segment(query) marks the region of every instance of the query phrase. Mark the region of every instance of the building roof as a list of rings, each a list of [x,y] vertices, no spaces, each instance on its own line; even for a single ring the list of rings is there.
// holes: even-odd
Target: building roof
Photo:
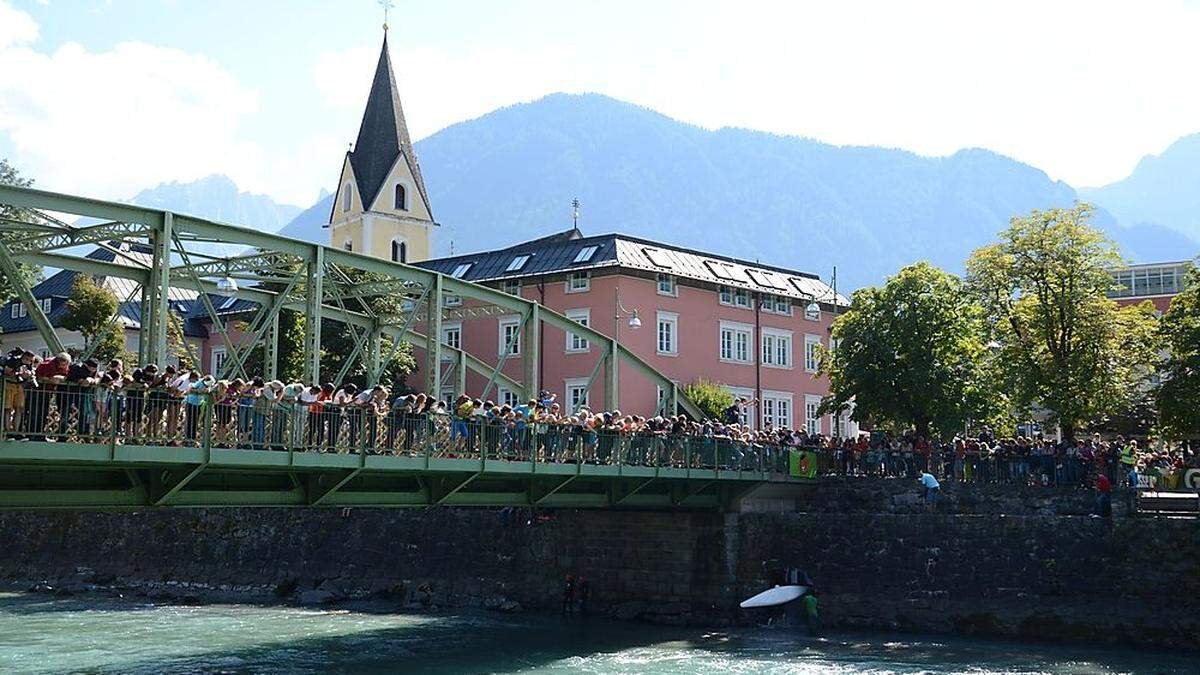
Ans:
[[[609,267],[653,273],[666,273],[682,278],[783,296],[833,304],[834,290],[814,274],[704,252],[617,233],[584,237],[576,228],[500,249],[429,260],[416,265],[468,281],[481,282],[521,278]],[[849,301],[843,294],[837,294],[838,303],[848,305]]]
[[[388,51],[386,32],[378,63],[354,148],[349,155],[360,197],[366,210],[374,201],[398,157],[403,157],[414,178],[418,191],[432,219],[432,214],[423,179],[407,127]]]
[[[78,275],[83,273],[71,270],[60,270],[32,287],[31,292],[37,300],[51,299],[51,312],[47,315],[53,327],[60,327],[67,314],[67,302]],[[209,319],[204,303],[196,291],[173,286],[167,291],[171,309],[183,319],[183,333],[189,337],[206,337],[208,333],[206,323]],[[140,287],[134,280],[109,276],[96,276],[97,282],[112,291],[118,300],[118,314],[122,323],[128,328],[137,329],[141,324]],[[98,247],[85,256],[90,259],[126,265],[139,261],[151,264],[150,250],[136,246],[123,246],[121,257],[109,250]],[[20,302],[14,299],[4,305],[0,319],[0,332],[9,334],[36,331],[36,326],[29,315],[12,319],[12,306]],[[233,315],[255,310],[260,306],[256,303],[248,300],[208,294],[218,316]]]

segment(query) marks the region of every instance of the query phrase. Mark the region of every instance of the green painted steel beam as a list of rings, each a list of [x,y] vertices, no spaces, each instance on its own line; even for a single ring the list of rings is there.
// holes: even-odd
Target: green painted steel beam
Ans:
[[[270,252],[287,253],[310,261],[321,248],[327,262],[418,283],[426,287],[441,282],[444,292],[507,308],[524,316],[531,314],[536,303],[484,286],[448,277],[414,266],[384,260],[236,226],[158,210],[26,188],[0,186],[0,202],[19,207],[42,209],[129,223],[143,223],[155,229],[158,241],[173,231],[219,241],[244,244]],[[584,327],[560,314],[541,306],[538,311],[540,321],[556,328],[580,333],[599,345],[611,339],[589,327]],[[616,360],[629,366],[666,390],[673,386],[669,380],[623,346],[617,345]],[[160,261],[151,283],[163,289],[162,281],[169,282],[171,266]],[[150,330],[156,354],[163,355],[164,331]],[[699,410],[684,398],[679,404],[692,415],[700,416]],[[365,324],[346,315],[345,322],[360,326]],[[165,299],[155,297],[157,310],[162,311]],[[433,339],[439,343],[440,335],[434,333]],[[239,292],[240,296],[250,298],[249,294]]]

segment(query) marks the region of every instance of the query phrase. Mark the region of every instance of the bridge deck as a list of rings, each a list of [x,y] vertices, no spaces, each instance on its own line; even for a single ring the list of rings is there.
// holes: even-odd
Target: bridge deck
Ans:
[[[194,507],[230,506],[411,507],[434,505],[599,508],[719,509],[760,484],[803,481],[775,471],[530,461],[450,457],[328,453],[287,450],[188,447],[0,440],[0,508],[137,508],[151,506]]]

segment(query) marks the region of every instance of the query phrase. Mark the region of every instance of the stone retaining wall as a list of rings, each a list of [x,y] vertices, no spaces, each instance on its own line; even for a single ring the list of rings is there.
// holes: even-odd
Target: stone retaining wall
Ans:
[[[180,601],[237,600],[324,602],[372,596],[416,608],[424,604],[557,611],[566,574],[589,578],[592,612],[622,618],[674,623],[723,624],[764,619],[738,611],[736,602],[776,582],[787,567],[805,567],[817,581],[827,626],[943,631],[1200,648],[1200,522],[1117,518],[1115,528],[1095,518],[1059,514],[1088,509],[1086,492],[1055,499],[1044,492],[991,498],[985,493],[963,494],[947,505],[948,513],[925,514],[896,480],[873,487],[861,483],[795,497],[809,512],[735,514],[589,511],[531,512],[525,509],[329,510],[273,509],[169,510],[122,513],[50,512],[0,512],[0,581],[22,589],[41,583],[45,591],[117,590]]]

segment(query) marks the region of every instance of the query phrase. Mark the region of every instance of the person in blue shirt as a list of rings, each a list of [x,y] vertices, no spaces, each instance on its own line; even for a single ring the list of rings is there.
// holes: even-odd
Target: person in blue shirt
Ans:
[[[931,511],[935,508],[938,494],[940,490],[940,484],[933,475],[927,472],[923,472],[920,476],[919,481],[925,488],[925,496],[926,508]]]

